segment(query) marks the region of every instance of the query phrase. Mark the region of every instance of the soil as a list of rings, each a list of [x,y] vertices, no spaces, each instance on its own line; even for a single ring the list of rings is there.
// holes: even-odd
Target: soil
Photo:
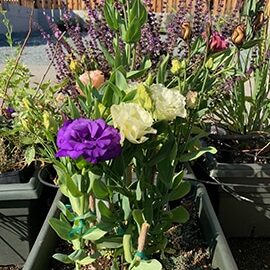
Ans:
[[[238,135],[228,135],[220,136],[210,135],[207,144],[215,147],[219,151],[215,156],[218,162],[235,163],[253,163],[264,164],[270,161],[270,141],[269,134],[256,134]]]
[[[22,266],[18,265],[9,265],[5,266],[0,266],[0,270],[22,270]]]
[[[164,266],[164,270],[199,270],[203,269],[208,270],[219,270],[211,267],[211,262],[210,253],[206,243],[203,239],[198,223],[198,219],[194,203],[189,198],[182,202],[191,214],[191,218],[186,224],[178,225],[173,227],[166,233],[169,243],[167,249],[166,255],[166,259],[161,260]],[[49,270],[73,270],[75,266],[71,265],[65,265],[53,259],[52,258],[51,263]],[[72,248],[64,242],[60,241],[57,247],[56,252],[64,253],[68,254],[72,252]],[[81,270],[92,270],[91,266],[86,266]]]
[[[232,238],[228,240],[229,244],[234,257],[239,269],[240,270],[259,270],[270,269],[270,239],[264,238]]]

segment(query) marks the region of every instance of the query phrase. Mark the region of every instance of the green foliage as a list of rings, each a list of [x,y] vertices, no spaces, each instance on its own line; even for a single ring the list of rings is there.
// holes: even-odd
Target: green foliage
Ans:
[[[6,12],[8,11],[2,10],[0,8],[0,15],[4,16],[3,17],[2,21],[6,29],[6,33],[5,35],[8,43],[11,48],[13,45],[12,32],[13,28],[11,24],[6,15]]]

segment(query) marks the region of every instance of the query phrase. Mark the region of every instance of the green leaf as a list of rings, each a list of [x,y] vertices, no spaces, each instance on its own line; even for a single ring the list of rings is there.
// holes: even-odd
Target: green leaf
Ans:
[[[174,139],[170,139],[172,140],[167,140],[162,146],[158,152],[155,156],[155,157],[150,160],[147,165],[150,167],[155,165],[162,161],[162,160],[167,159],[169,158],[172,153],[174,149],[176,144]]]
[[[171,201],[177,200],[182,198],[189,193],[191,189],[191,185],[190,182],[184,181],[181,182],[181,183],[170,192],[168,196],[168,200]]]
[[[82,265],[87,265],[92,263],[97,260],[100,256],[100,254],[101,253],[97,252],[96,253],[90,256],[88,256],[78,261],[79,264]]]
[[[101,219],[105,221],[106,220],[112,222],[115,220],[115,217],[111,210],[107,207],[103,201],[99,201],[98,204],[98,208],[100,212],[101,216]]]
[[[71,214],[71,210],[70,212],[68,208],[67,210],[67,208],[60,200],[57,204],[57,206],[60,210],[65,216],[69,221],[73,221],[73,220],[75,216],[72,212]]]
[[[75,236],[71,237],[70,234],[70,230],[71,232],[72,228],[70,224],[55,218],[51,218],[49,221],[50,226],[53,228],[59,237],[65,240],[69,240],[77,238]]]
[[[116,249],[122,247],[123,243],[122,242],[122,237],[106,237],[103,241],[103,239],[98,241],[95,243],[98,250],[99,249]]]
[[[72,178],[69,174],[65,174],[65,179],[66,183],[65,183],[67,188],[71,195],[75,197],[79,197],[83,195],[81,191],[80,191],[78,187],[74,182]]]
[[[74,103],[71,99],[70,97],[68,100],[69,109],[71,116],[72,119],[76,119],[81,117],[81,115]]]
[[[125,91],[128,87],[128,85],[125,77],[122,72],[121,72],[118,70],[116,70],[115,73],[115,82],[118,88],[121,90]]]
[[[129,198],[125,196],[122,196],[122,208],[124,212],[124,220],[128,220],[129,217],[131,212],[130,203]]]
[[[171,214],[171,218],[172,222],[183,223],[187,222],[189,220],[190,216],[188,211],[182,206],[178,206],[180,207],[177,207],[173,209],[168,213]]]
[[[102,238],[102,237],[109,231],[101,228],[98,227],[100,227],[99,225],[91,227],[89,230],[87,230],[83,236],[83,240],[84,239],[92,241],[96,241]]]
[[[131,238],[132,231],[132,227],[130,224],[129,226],[125,233],[123,237],[123,244],[124,256],[125,260],[129,263],[131,263],[133,259],[132,256],[132,236]]]
[[[123,102],[125,102],[133,100],[137,93],[137,89],[135,90],[133,90],[127,93],[124,97],[122,101]]]
[[[217,152],[216,148],[209,146],[210,147],[205,147],[198,150],[192,150],[192,152],[185,154],[182,155],[179,159],[180,162],[185,162],[194,160],[198,158],[204,154],[207,153],[216,154]]]
[[[77,261],[81,260],[86,257],[86,254],[84,249],[80,249],[76,250],[69,255],[67,256],[73,261]]]
[[[135,270],[162,270],[162,265],[158,260],[154,259],[150,260],[141,260],[137,266],[135,262],[135,265],[131,268],[128,269],[131,270],[129,269]]]
[[[115,59],[113,57],[106,48],[106,47],[101,44],[100,45],[101,50],[105,57],[107,61],[110,66],[110,67],[114,67],[114,65]]]
[[[104,199],[108,197],[109,193],[108,189],[104,182],[102,180],[98,179],[94,179],[93,183],[92,188],[95,198],[100,199]]]
[[[34,161],[35,157],[35,150],[34,146],[29,146],[31,147],[27,147],[25,151],[24,156],[26,163],[29,165]]]
[[[135,209],[132,211],[133,219],[134,219],[136,223],[138,228],[138,232],[140,232],[142,224],[145,222],[145,218],[142,211],[143,210]]]
[[[119,15],[116,8],[114,6],[112,1],[108,1],[108,0],[104,2],[106,3],[105,4],[103,9],[104,13],[104,16],[106,21],[108,25],[112,30],[117,31],[119,28],[118,19]]]
[[[157,83],[161,83],[164,84],[166,76],[167,68],[170,57],[169,53],[163,60],[160,65],[158,71],[156,81],[157,79]]]
[[[138,181],[136,187],[136,200],[139,201],[142,199],[142,191],[140,185],[140,181]]]
[[[261,42],[263,42],[263,39],[259,39],[255,40],[251,40],[244,43],[241,47],[243,49],[249,49],[255,46],[256,45],[257,45]]]
[[[144,75],[147,70],[152,66],[152,64],[151,60],[147,59],[149,60],[146,60],[143,66],[143,68],[142,66],[139,70],[129,71],[127,74],[127,79],[135,79],[139,78]]]
[[[74,261],[70,259],[68,255],[59,253],[57,253],[52,256],[52,257],[57,260],[65,264],[69,264],[74,263]]]
[[[119,104],[121,100],[123,95],[120,90],[114,83],[110,82],[108,82],[105,88],[104,95],[102,100],[102,104],[106,107],[110,107],[114,104]]]
[[[120,270],[118,264],[118,263],[116,259],[114,259],[110,270]]]

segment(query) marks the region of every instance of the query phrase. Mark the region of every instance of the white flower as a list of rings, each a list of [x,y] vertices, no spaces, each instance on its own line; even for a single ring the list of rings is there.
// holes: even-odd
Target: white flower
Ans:
[[[150,90],[151,96],[155,104],[155,108],[154,115],[156,119],[161,120],[169,120],[167,121],[174,120],[177,116],[180,117],[184,118],[186,117],[186,113],[185,104],[186,106],[185,98],[179,91],[178,89],[169,89],[164,86],[160,84],[155,84],[150,87]]]
[[[153,122],[154,122],[151,114],[141,107],[140,105],[131,103],[122,103],[118,105],[111,105],[111,113],[114,127],[120,129],[121,139],[121,144],[125,138],[131,142],[137,144],[145,142],[148,138],[144,136],[147,134],[155,134],[156,130],[152,128]]]

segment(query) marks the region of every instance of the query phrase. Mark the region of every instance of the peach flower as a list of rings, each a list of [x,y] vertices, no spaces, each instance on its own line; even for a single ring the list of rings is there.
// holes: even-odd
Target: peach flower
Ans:
[[[86,86],[91,83],[93,87],[94,87],[97,89],[104,83],[105,79],[104,74],[99,70],[94,70],[92,71],[87,71],[80,75],[79,79],[82,83],[85,87]],[[82,91],[78,85],[77,84],[77,89],[80,94],[83,95],[84,95]]]

